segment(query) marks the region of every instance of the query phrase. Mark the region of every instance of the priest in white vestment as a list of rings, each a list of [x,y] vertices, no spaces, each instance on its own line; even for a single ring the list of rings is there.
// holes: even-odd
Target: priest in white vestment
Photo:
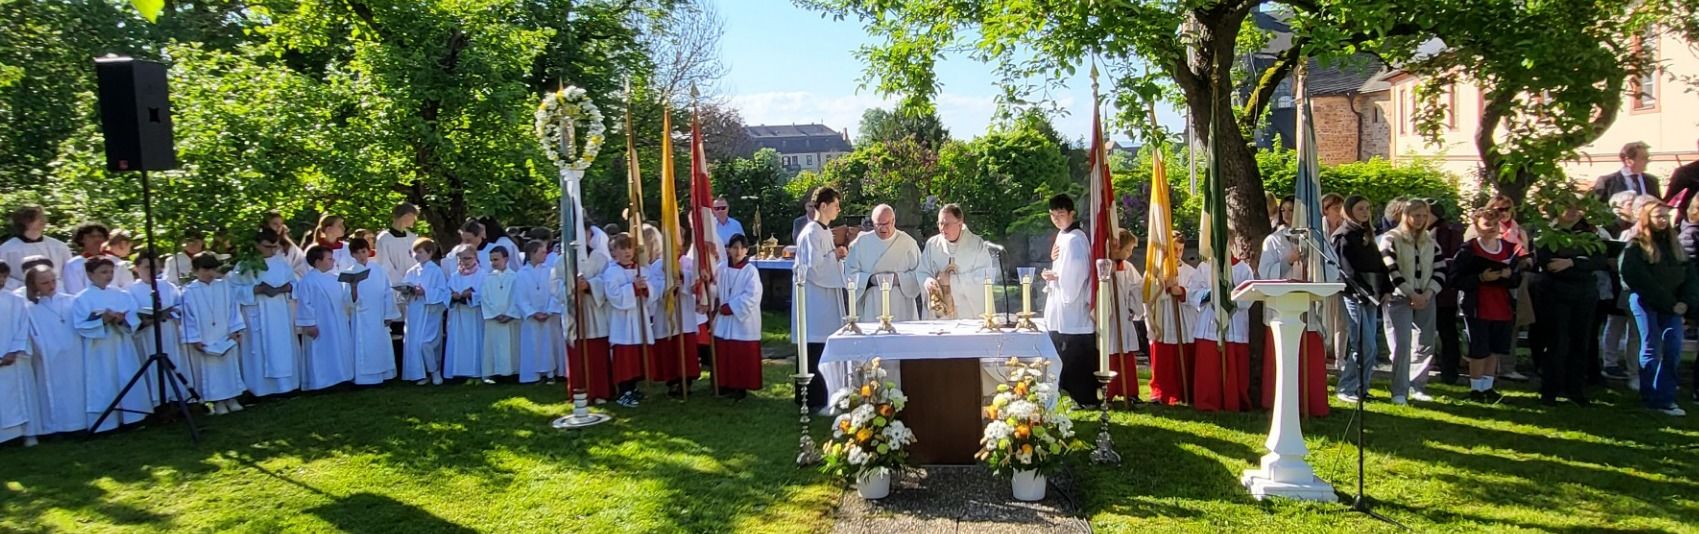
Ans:
[[[103,259],[89,261],[95,268],[89,274],[91,285],[74,299],[72,314],[75,326],[83,347],[85,370],[85,413],[92,424],[118,395],[120,391],[139,370],[141,360],[137,354],[133,334],[140,325],[135,299],[128,293],[109,287],[113,277],[113,267]],[[152,412],[153,402],[139,381],[118,404],[120,411],[114,411],[94,432],[115,430],[119,425],[139,422]]]
[[[921,294],[921,285],[916,273],[920,260],[920,248],[912,237],[896,228],[894,210],[889,205],[881,204],[873,209],[871,216],[874,222],[874,231],[861,233],[849,246],[844,268],[856,279],[859,300],[858,317],[876,317],[883,313],[883,298],[876,275],[890,273],[894,275],[890,298],[890,314],[894,321],[912,321],[918,319],[917,299]]]
[[[183,294],[183,340],[190,360],[196,363],[198,381],[195,385],[203,401],[213,403],[215,415],[243,409],[235,399],[246,391],[241,374],[238,341],[246,326],[235,298],[232,284],[218,277],[219,262],[211,256],[200,256],[192,261],[194,280],[185,288]]]
[[[296,285],[294,294],[297,302],[295,323],[302,333],[303,348],[306,353],[302,389],[308,391],[323,389],[353,380],[355,372],[353,351],[355,347],[351,334],[350,312],[352,305],[348,291],[336,278],[336,258],[331,249],[316,246],[308,248],[306,259],[312,269]]]
[[[87,412],[87,394],[83,345],[72,320],[73,297],[58,291],[55,271],[43,265],[25,277],[26,285],[32,288],[28,295],[27,307],[31,358],[36,376],[36,391],[40,397],[35,428],[40,435],[86,430],[93,420]]]
[[[254,238],[262,262],[239,264],[228,280],[233,286],[234,296],[242,311],[248,333],[239,340],[244,387],[257,396],[269,396],[298,390],[304,365],[294,324],[294,313],[291,299],[298,276],[289,255],[285,252],[283,237],[268,229],[261,229]]]
[[[798,238],[793,270],[805,278],[800,300],[793,296],[793,303],[804,303],[801,311],[793,304],[792,340],[796,341],[798,335],[805,335],[809,371],[817,375],[808,387],[806,401],[809,408],[819,411],[826,408],[828,398],[823,377],[819,376],[818,365],[826,340],[843,325],[844,309],[845,266],[843,260],[848,251],[835,245],[829,226],[841,210],[841,197],[834,188],[823,187],[815,191],[811,204],[815,207],[815,219],[804,227]],[[803,321],[798,321],[798,311],[803,312]]]
[[[509,268],[511,256],[506,253],[505,247],[499,247],[490,253],[492,266],[480,285],[480,309],[484,320],[482,376],[486,382],[497,376],[512,376],[517,374],[520,322],[522,315],[517,306],[515,290],[517,283],[517,274]]]
[[[937,222],[939,233],[928,239],[915,274],[924,286],[923,301],[926,305],[927,317],[933,319],[976,319],[986,312],[983,290],[985,279],[996,276],[998,267],[991,254],[987,242],[966,227],[961,208],[955,204],[947,204],[940,208]],[[941,315],[932,295],[951,299],[954,314]],[[949,295],[943,295],[942,288],[949,285]]]
[[[370,274],[357,282],[348,284],[353,308],[351,323],[354,351],[354,383],[358,385],[375,385],[396,377],[394,345],[389,324],[402,318],[392,290],[391,276],[383,265],[373,262],[363,240],[356,239],[352,252],[355,265],[341,272],[346,275]]]
[[[401,379],[422,384],[427,380],[435,384],[442,384],[442,362],[444,351],[444,314],[449,302],[448,281],[441,268],[432,258],[436,249],[434,241],[415,243],[414,251],[416,264],[408,270],[401,285],[412,289],[405,292],[406,316],[403,343]]]

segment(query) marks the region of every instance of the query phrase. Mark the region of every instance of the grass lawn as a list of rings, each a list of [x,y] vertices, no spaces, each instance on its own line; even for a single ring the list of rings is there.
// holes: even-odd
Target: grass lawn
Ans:
[[[653,397],[637,410],[610,408],[616,421],[582,431],[552,431],[547,422],[568,409],[561,386],[496,385],[421,387],[404,384],[262,402],[239,414],[203,418],[204,441],[193,447],[179,424],[159,424],[92,439],[54,438],[33,449],[0,445],[0,531],[469,532],[818,532],[830,529],[841,485],[794,465],[796,419],[783,360],[767,363],[767,388],[740,403],[694,396],[688,404]],[[1539,408],[1531,392],[1519,391],[1498,407],[1448,401],[1464,389],[1434,385],[1439,402],[1413,407],[1369,404],[1370,492],[1382,514],[1421,532],[1528,531],[1699,532],[1699,417],[1672,418],[1641,410],[1627,391],[1599,392],[1594,408]],[[1184,408],[1144,407],[1115,414],[1112,432],[1125,463],[1108,469],[1077,462],[1068,496],[1078,502],[1096,529],[1103,532],[1389,531],[1393,528],[1334,505],[1253,501],[1238,484],[1239,473],[1258,461],[1268,423],[1266,414],[1201,414]],[[1355,450],[1349,439],[1353,413],[1337,402],[1332,417],[1304,422],[1317,474],[1345,491],[1355,488]],[[787,351],[782,314],[767,317],[769,351]],[[1096,435],[1095,413],[1074,412],[1083,439]]]

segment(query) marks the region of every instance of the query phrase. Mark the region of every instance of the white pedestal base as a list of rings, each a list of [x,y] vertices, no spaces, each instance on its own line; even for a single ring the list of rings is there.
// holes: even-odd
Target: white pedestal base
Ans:
[[[1314,476],[1307,482],[1281,482],[1273,480],[1262,469],[1244,470],[1241,480],[1242,484],[1255,499],[1262,500],[1271,497],[1279,497],[1332,503],[1338,501],[1332,485]]]

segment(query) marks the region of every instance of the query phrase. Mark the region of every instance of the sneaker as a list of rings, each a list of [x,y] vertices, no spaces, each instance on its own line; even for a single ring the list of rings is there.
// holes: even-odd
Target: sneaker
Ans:
[[[1409,399],[1422,402],[1430,402],[1434,400],[1433,397],[1420,390],[1414,390],[1409,395]]]
[[[1686,412],[1678,406],[1672,405],[1659,411],[1667,415],[1676,417],[1685,416]]]
[[[430,375],[430,380],[432,385],[442,385],[443,381],[442,375],[439,373],[435,373]]]
[[[1485,402],[1496,404],[1502,400],[1504,396],[1495,389],[1490,389],[1482,392],[1483,397]]]
[[[1468,393],[1467,400],[1474,402],[1486,402],[1485,392],[1477,390],[1472,390]]]
[[[1346,403],[1354,404],[1362,400],[1356,395],[1342,392],[1335,395],[1335,397],[1339,400]]]
[[[231,399],[228,403],[227,410],[232,413],[243,411],[245,407],[239,403],[236,399]]]
[[[1632,391],[1637,392],[1640,390],[1640,385],[1639,381],[1637,377],[1631,377],[1627,384],[1627,388]]]
[[[1629,379],[1629,376],[1623,368],[1619,366],[1611,366],[1605,368],[1602,372],[1602,376],[1608,379],[1619,380],[1625,380]]]
[[[33,436],[28,436],[24,438],[23,446],[27,448],[37,446],[39,443],[37,438]]]
[[[623,407],[632,408],[638,407],[640,403],[633,394],[628,392],[617,399],[616,403]]]
[[[415,381],[415,385],[422,386],[429,384],[429,379],[422,379]]]
[[[1403,406],[1408,404],[1405,396],[1398,395],[1392,397],[1391,402],[1395,405]]]
[[[593,405],[605,405],[608,401],[605,399],[598,398],[593,400]]]
[[[1516,371],[1512,371],[1498,377],[1507,380],[1521,382],[1525,382],[1531,380],[1528,376]]]
[[[482,381],[483,384],[494,384],[496,383],[493,379],[489,378],[483,378]]]

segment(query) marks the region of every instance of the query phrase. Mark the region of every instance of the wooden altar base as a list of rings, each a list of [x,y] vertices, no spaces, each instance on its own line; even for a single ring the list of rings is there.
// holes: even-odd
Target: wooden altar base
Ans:
[[[899,417],[914,433],[917,441],[910,447],[910,463],[916,465],[962,465],[974,463],[983,429],[981,417],[982,385],[980,360],[971,358],[953,359],[902,360],[901,365],[902,389],[908,397],[907,405]]]

